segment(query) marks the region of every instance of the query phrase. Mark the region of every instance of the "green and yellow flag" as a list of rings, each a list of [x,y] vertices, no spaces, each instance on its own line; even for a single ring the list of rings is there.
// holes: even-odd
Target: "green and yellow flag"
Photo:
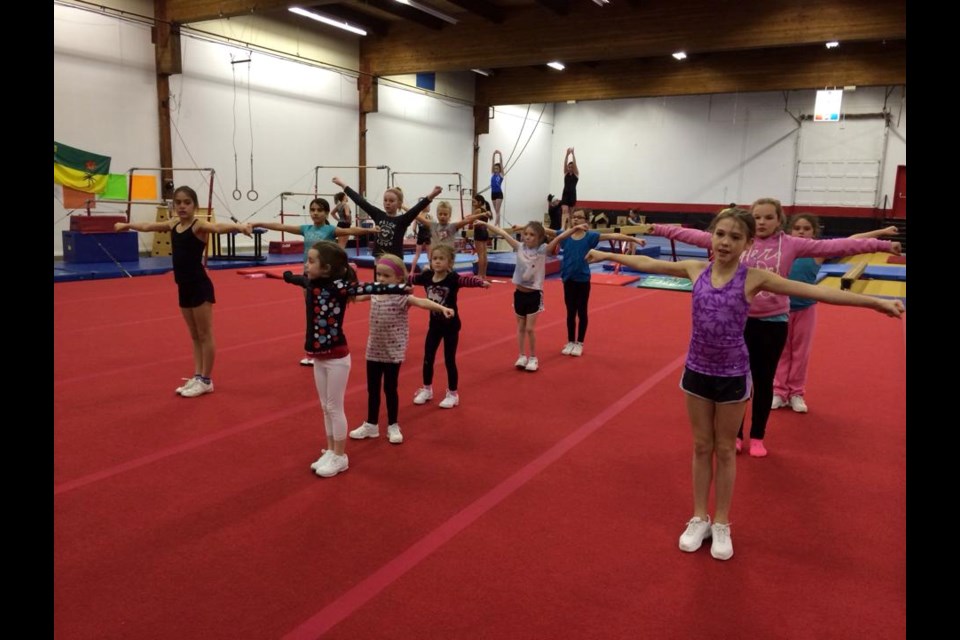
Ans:
[[[59,183],[78,190],[90,193],[99,193],[106,189],[111,158],[74,148],[54,141],[54,182]]]

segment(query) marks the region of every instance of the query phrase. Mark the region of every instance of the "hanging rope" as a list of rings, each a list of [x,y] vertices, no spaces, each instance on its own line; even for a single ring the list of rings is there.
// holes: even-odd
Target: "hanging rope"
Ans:
[[[230,54],[231,62],[233,93],[233,130],[232,139],[234,155],[235,173],[235,188],[232,194],[234,200],[240,200],[242,197],[242,193],[239,188],[238,163],[238,158],[236,142],[237,117],[236,113],[237,93],[236,81],[235,64],[237,64],[232,53]]]
[[[248,116],[250,131],[250,189],[247,193],[248,200],[255,201],[258,199],[258,193],[254,187],[254,167],[253,144],[252,106],[250,85],[251,87],[250,77],[251,59],[249,59],[247,68],[248,72],[247,84],[248,104]]]

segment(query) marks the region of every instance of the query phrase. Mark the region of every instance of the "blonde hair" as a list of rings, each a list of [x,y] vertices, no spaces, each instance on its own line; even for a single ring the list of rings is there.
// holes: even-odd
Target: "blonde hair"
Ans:
[[[776,211],[780,225],[783,226],[786,222],[786,217],[780,201],[774,198],[760,198],[753,202],[750,208],[750,213],[752,214],[757,206],[762,205],[773,205]]]
[[[400,282],[406,282],[407,278],[407,272],[403,260],[394,254],[384,253],[376,260],[375,265],[385,264],[400,278]]]
[[[434,253],[439,252],[446,254],[451,263],[451,269],[455,260],[455,252],[453,247],[449,245],[445,244],[438,244],[433,246],[430,253],[431,257],[432,257]]]
[[[404,200],[404,195],[402,189],[399,187],[391,187],[386,189],[385,193],[392,192],[396,194],[398,199],[399,204],[402,204]]]
[[[443,209],[449,211],[452,215],[452,207],[449,201],[442,200],[437,203],[436,211],[439,215],[440,210]]]
[[[741,208],[733,207],[735,208],[726,208],[720,211],[713,219],[708,227],[707,231],[712,233],[719,222],[725,219],[732,218],[736,223],[740,224],[748,240],[754,238],[756,233],[756,223],[751,213]]]
[[[532,229],[534,233],[538,235],[540,244],[543,244],[546,240],[546,234],[545,229],[542,223],[535,221],[531,221],[524,226],[524,230],[528,229]]]

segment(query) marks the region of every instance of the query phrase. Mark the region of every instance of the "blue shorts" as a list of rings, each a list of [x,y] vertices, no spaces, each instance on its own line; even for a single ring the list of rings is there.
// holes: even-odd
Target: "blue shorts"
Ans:
[[[723,376],[713,376],[697,372],[685,367],[679,387],[688,394],[720,404],[728,404],[744,402],[751,397],[752,389],[752,376],[748,373],[743,375],[727,377]]]

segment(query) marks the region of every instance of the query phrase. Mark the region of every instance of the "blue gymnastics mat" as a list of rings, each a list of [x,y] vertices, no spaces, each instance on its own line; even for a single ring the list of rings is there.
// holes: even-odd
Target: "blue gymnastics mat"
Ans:
[[[512,251],[505,252],[488,252],[488,258],[487,275],[512,276],[516,265],[516,254]],[[546,260],[546,268],[545,272],[548,277],[552,274],[559,273],[561,265],[561,259],[554,256],[548,256]]]
[[[883,280],[906,281],[906,265],[868,265],[863,273],[862,278]],[[834,263],[822,265],[818,274],[817,282],[829,276],[842,276],[846,274],[848,270],[854,267],[854,263]]]

